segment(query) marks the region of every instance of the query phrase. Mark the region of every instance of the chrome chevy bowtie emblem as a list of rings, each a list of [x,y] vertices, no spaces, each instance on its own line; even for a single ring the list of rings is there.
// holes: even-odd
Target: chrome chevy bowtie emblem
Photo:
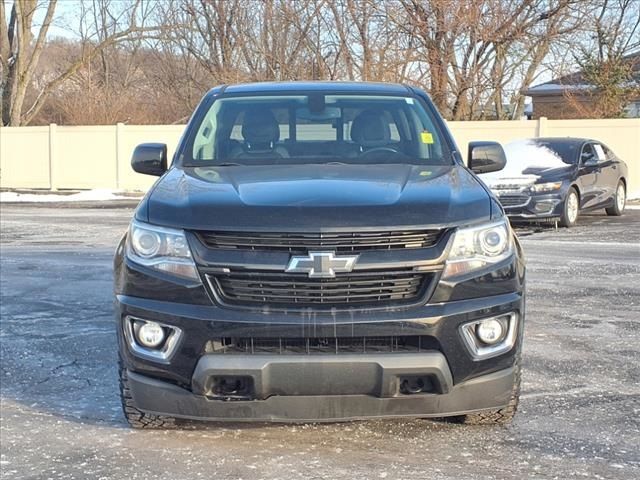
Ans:
[[[333,252],[309,252],[307,256],[292,256],[285,271],[296,273],[307,273],[310,278],[334,278],[336,273],[347,272],[351,272],[357,260],[358,255],[348,256],[335,256]]]

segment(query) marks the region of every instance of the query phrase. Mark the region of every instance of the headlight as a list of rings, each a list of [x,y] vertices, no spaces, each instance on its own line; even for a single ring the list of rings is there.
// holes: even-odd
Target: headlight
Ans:
[[[550,182],[546,183],[534,184],[529,187],[530,192],[535,193],[549,192],[553,191],[558,190],[562,187],[562,182]]]
[[[502,261],[510,257],[514,249],[508,220],[504,219],[499,222],[479,226],[460,229],[456,231],[443,274],[443,278],[447,278],[468,273]]]
[[[131,224],[127,242],[127,257],[137,263],[153,269],[173,274],[180,277],[192,280],[200,280],[197,270],[193,261],[187,241],[183,231],[141,223],[134,220]]]

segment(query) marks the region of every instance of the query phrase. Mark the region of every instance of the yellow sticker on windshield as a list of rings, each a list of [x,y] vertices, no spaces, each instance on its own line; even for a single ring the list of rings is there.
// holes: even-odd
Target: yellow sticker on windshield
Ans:
[[[425,131],[421,132],[421,139],[422,143],[429,144],[433,144],[434,142],[433,134],[429,132]]]

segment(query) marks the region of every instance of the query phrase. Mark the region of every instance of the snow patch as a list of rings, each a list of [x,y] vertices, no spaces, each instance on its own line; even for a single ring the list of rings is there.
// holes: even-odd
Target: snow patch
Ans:
[[[92,201],[102,201],[113,200],[128,199],[132,198],[116,194],[120,192],[107,189],[95,189],[68,195],[62,194],[26,194],[15,192],[0,192],[0,202],[19,202],[40,203],[63,202]]]
[[[504,169],[499,171],[480,175],[480,178],[490,187],[499,184],[507,183],[511,185],[529,185],[534,183],[540,176],[529,174],[523,174],[523,171],[532,168],[541,168],[546,169],[564,167],[568,166],[557,154],[549,148],[536,144],[530,140],[527,139],[523,140],[516,140],[505,145],[504,149],[507,161]]]

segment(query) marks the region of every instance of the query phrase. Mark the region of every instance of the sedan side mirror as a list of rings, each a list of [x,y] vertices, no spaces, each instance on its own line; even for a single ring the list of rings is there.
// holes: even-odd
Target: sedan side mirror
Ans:
[[[591,154],[592,155],[583,155],[581,159],[582,164],[585,166],[592,166],[597,165],[598,161],[598,159],[595,155]]]
[[[501,145],[497,142],[479,141],[469,143],[468,152],[468,166],[475,174],[487,173],[502,170],[506,164],[506,155]]]
[[[167,169],[167,147],[165,144],[157,143],[145,143],[137,146],[134,151],[131,162],[133,170],[139,173],[149,175],[160,176],[164,174]]]

